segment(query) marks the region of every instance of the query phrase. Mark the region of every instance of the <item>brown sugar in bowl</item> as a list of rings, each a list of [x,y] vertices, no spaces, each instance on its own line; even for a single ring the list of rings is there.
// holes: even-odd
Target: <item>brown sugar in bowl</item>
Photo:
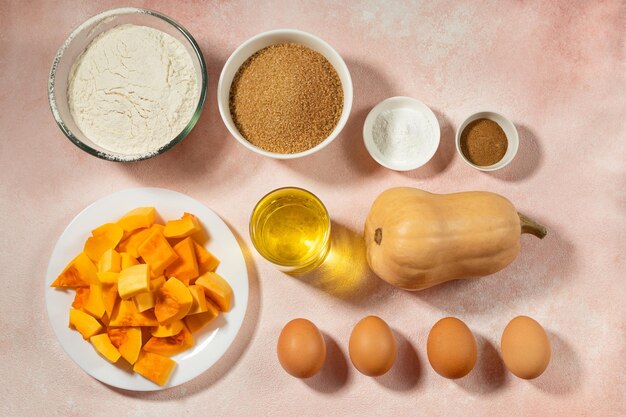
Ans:
[[[278,159],[292,159],[312,154],[324,148],[337,137],[345,125],[351,110],[353,95],[352,81],[347,66],[339,54],[328,43],[313,35],[302,31],[282,29],[259,34],[245,42],[234,51],[224,66],[218,84],[218,105],[221,117],[231,134],[245,147],[261,155]],[[283,152],[273,152],[251,143],[239,130],[231,112],[231,86],[241,66],[252,56],[266,47],[280,44],[299,44],[319,53],[332,65],[339,79],[343,93],[343,101],[340,115],[333,129],[326,129],[331,132],[322,141],[310,142],[311,147],[307,149],[300,147],[275,148]]]

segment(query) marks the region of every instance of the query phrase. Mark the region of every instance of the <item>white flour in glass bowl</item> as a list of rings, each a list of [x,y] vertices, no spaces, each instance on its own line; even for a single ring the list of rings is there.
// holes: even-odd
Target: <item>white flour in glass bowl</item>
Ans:
[[[186,127],[195,111],[200,92],[198,81],[191,56],[180,41],[161,31],[149,27],[125,24],[113,28],[101,34],[93,40],[71,67],[67,92],[70,112],[78,128],[92,141],[106,150],[129,156],[152,153],[166,145]]]

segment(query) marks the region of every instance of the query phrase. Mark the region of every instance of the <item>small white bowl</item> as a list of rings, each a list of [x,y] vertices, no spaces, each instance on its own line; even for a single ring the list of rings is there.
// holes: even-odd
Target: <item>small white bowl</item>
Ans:
[[[503,115],[496,112],[488,111],[483,111],[471,115],[460,125],[456,132],[455,142],[457,151],[464,162],[475,169],[488,172],[497,170],[502,168],[509,164],[514,159],[519,147],[519,137],[515,125]],[[497,123],[505,133],[508,143],[506,152],[502,159],[493,165],[485,166],[476,165],[468,160],[461,150],[460,141],[462,133],[468,124],[480,118],[484,118],[489,119]]]
[[[427,105],[420,101],[410,97],[398,96],[386,99],[375,106],[369,113],[365,121],[363,129],[363,137],[366,148],[373,159],[381,165],[387,168],[398,171],[409,171],[420,167],[425,164],[433,157],[437,150],[440,142],[440,127],[437,119],[435,115]],[[403,108],[413,110],[419,112],[425,117],[430,127],[430,134],[426,139],[420,153],[419,158],[409,161],[395,161],[390,158],[383,155],[374,141],[373,132],[373,128],[377,118],[381,113],[389,110]]]
[[[350,114],[353,98],[353,89],[351,77],[348,68],[341,57],[328,43],[313,35],[303,31],[287,29],[281,29],[261,33],[246,41],[234,51],[225,64],[220,75],[217,92],[219,110],[221,117],[231,134],[242,144],[249,149],[261,155],[278,159],[294,159],[312,154],[324,148],[335,139],[344,127]],[[238,130],[232,119],[229,103],[231,84],[238,70],[245,61],[256,52],[268,46],[281,43],[297,43],[310,48],[322,54],[335,68],[342,84],[344,99],[342,114],[335,128],[325,140],[314,147],[302,152],[290,154],[277,153],[268,151],[254,145],[245,139]]]

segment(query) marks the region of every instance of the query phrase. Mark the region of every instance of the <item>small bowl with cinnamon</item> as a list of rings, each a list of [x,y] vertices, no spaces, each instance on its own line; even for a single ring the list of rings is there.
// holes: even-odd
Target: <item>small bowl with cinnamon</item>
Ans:
[[[503,115],[493,111],[483,111],[471,115],[461,124],[457,131],[455,140],[457,150],[463,160],[473,168],[483,171],[493,171],[503,168],[513,160],[518,150],[519,144],[519,137],[515,125]]]

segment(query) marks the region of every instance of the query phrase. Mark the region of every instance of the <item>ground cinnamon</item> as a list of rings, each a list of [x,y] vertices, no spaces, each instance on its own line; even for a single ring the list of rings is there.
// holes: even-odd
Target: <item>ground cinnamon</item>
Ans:
[[[503,130],[497,122],[485,118],[481,118],[473,121],[466,126],[461,135],[460,142],[461,150],[464,156],[472,163],[479,166],[490,166],[500,161],[506,153],[508,146],[508,141]]]

